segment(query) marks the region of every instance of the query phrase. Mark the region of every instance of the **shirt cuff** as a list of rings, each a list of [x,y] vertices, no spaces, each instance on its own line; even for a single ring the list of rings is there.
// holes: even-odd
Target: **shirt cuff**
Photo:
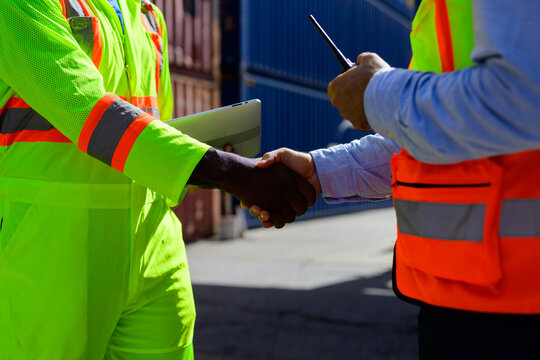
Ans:
[[[374,193],[365,182],[358,178],[358,173],[366,170],[359,170],[357,166],[351,160],[350,150],[345,143],[325,149],[320,149],[309,152],[313,158],[321,187],[321,194],[327,203],[334,204],[347,202],[368,201],[383,200],[391,197],[391,194],[384,194]]]
[[[374,131],[388,138],[393,140],[402,146],[400,139],[400,123],[399,112],[401,103],[401,99],[399,95],[412,74],[412,72],[404,69],[386,68],[378,71],[369,82],[364,95],[364,107],[366,116],[371,127]]]

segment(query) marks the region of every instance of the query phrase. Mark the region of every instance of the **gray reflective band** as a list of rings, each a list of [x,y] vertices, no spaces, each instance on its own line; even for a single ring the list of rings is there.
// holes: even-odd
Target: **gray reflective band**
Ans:
[[[142,11],[141,11],[144,16],[144,18],[150,28],[154,34],[159,34],[159,28],[158,24],[157,19],[148,9],[145,5],[151,2],[143,0],[142,3]],[[159,70],[159,76],[161,77],[162,70],[163,64],[163,41],[160,35],[159,41],[160,39],[159,52],[160,56],[159,63],[160,63]]]
[[[155,34],[158,34],[159,32],[157,21],[153,15],[146,7],[144,3],[143,2],[142,11],[150,27]]]
[[[399,232],[405,234],[428,238],[444,240],[459,240],[466,241],[481,242],[483,238],[483,232],[486,204],[456,204],[416,201],[396,199],[394,201],[398,224]]]
[[[141,108],[143,111],[151,115],[157,119],[160,119],[159,110],[160,109],[152,107],[148,107],[146,108]]]
[[[111,164],[114,153],[119,142],[126,130],[131,124],[144,111],[122,100],[117,100],[109,106],[102,116],[90,138],[87,150],[88,154],[100,160],[109,165]]]
[[[66,13],[68,19],[74,17],[82,17],[86,16],[81,6],[77,0],[69,0],[65,2],[66,8],[67,6]]]
[[[3,111],[0,116],[0,134],[9,134],[19,132],[23,130],[31,130],[46,131],[54,128],[48,121],[34,110],[30,108],[8,108]]]
[[[502,202],[501,214],[500,216],[499,235],[501,237],[540,237],[540,199],[507,199]]]

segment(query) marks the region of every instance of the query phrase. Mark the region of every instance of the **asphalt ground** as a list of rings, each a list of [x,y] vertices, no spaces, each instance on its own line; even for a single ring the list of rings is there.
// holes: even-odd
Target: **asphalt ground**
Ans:
[[[292,359],[296,360],[327,359],[417,359],[417,307],[398,300],[391,291],[391,268],[396,229],[394,213],[392,207],[297,222],[280,229],[251,229],[246,231],[243,237],[231,240],[203,240],[188,245],[187,249],[197,309],[197,317],[194,341],[196,360]]]

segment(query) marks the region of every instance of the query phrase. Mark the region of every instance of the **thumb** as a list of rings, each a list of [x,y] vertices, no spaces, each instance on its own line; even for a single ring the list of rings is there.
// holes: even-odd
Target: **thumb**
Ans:
[[[280,161],[280,157],[275,154],[277,153],[273,152],[269,152],[264,154],[257,164],[257,167],[261,168],[265,168],[269,167],[275,163],[281,162]]]

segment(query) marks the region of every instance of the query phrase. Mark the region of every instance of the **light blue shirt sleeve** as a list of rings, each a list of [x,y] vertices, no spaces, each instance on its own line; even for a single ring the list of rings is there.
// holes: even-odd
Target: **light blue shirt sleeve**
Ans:
[[[477,66],[445,74],[438,74],[397,69],[378,72],[369,83],[364,97],[366,114],[370,124],[375,131],[394,140],[418,160],[428,163],[444,164],[540,148],[540,0],[473,0],[473,8],[475,31],[475,47],[471,56]]]
[[[381,200],[391,197],[391,178],[390,159],[393,154],[399,152],[399,148],[394,142],[379,135],[370,135],[346,144],[337,145],[326,149],[321,149],[310,152],[314,160],[316,169],[321,185],[321,193],[327,203],[338,203],[354,201]]]

